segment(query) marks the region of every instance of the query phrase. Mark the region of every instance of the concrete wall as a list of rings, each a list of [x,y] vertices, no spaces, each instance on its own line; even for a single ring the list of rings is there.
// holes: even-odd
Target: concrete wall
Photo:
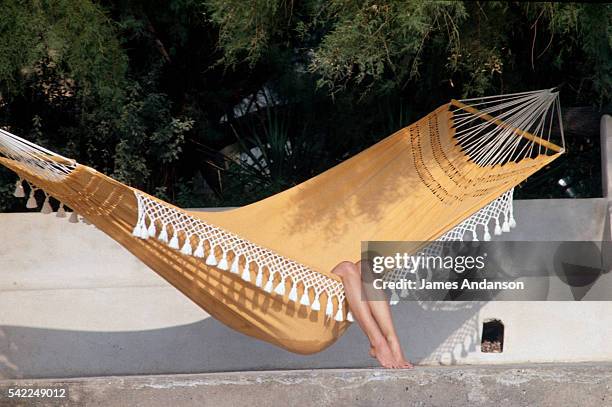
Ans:
[[[52,215],[33,214],[0,214],[0,229],[4,238],[0,250],[0,378],[65,377],[130,374],[186,373],[237,370],[360,367],[375,366],[375,362],[367,356],[367,341],[356,325],[329,350],[313,356],[297,356],[232,331],[214,320],[117,244],[92,226],[69,223]],[[612,335],[612,304],[608,302],[475,302],[434,304],[409,302],[394,307],[395,319],[408,356],[419,363],[436,364],[493,363],[563,361],[612,361],[609,339]],[[606,234],[607,199],[582,200],[541,200],[519,201],[515,204],[518,227],[504,237],[513,240],[601,240]],[[506,326],[504,352],[500,354],[480,353],[481,322],[489,318],[500,318]],[[590,289],[612,289],[609,273]]]

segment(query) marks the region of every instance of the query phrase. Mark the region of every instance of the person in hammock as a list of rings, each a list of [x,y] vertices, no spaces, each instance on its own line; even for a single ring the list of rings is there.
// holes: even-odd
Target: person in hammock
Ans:
[[[405,358],[393,321],[388,301],[380,296],[381,292],[373,293],[368,284],[363,285],[362,274],[362,265],[365,272],[368,272],[367,263],[343,261],[331,271],[341,277],[344,287],[346,296],[351,313],[367,337],[370,343],[369,355],[375,357],[384,368],[412,368],[413,366],[409,360]]]

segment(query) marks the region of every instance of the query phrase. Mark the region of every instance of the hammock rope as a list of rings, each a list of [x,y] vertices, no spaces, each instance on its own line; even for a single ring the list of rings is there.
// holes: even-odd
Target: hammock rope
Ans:
[[[57,217],[67,217],[66,209],[72,210],[69,221],[91,223],[115,239],[209,313],[234,329],[298,353],[310,353],[320,351],[335,341],[352,321],[341,280],[330,272],[332,266],[343,260],[360,260],[359,242],[370,240],[405,240],[434,242],[417,250],[436,251],[447,240],[490,240],[492,222],[494,236],[509,231],[516,225],[513,213],[512,198],[514,186],[558,157],[565,149],[558,94],[553,89],[452,101],[345,162],[302,184],[252,205],[224,212],[189,212],[113,180],[94,170],[0,129],[0,162],[19,175],[14,196],[25,197],[24,183],[29,185],[28,208],[37,207],[35,192],[44,191],[43,213],[52,213],[51,196],[58,201]],[[558,121],[562,146],[553,143],[553,121]],[[398,278],[413,270],[399,269],[385,275],[385,280]],[[395,291],[389,302],[396,303],[400,297]],[[384,191],[392,187],[395,192],[385,195]]]

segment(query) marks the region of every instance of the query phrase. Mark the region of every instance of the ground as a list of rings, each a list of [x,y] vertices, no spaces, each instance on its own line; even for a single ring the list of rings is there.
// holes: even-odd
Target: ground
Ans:
[[[455,406],[541,406],[612,406],[612,363],[584,364],[539,364],[484,366],[452,366],[418,367],[412,370],[361,369],[239,372],[186,375],[139,376],[46,380],[0,381],[0,389],[3,393],[0,406],[33,405],[32,400],[8,400],[5,395],[8,387],[68,387],[68,398],[54,403],[49,400],[40,401],[39,405],[136,406],[209,406],[222,407],[295,405],[304,406]]]

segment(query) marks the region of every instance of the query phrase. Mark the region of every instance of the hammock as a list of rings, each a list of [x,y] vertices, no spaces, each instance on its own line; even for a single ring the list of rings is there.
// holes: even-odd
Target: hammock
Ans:
[[[30,186],[27,208],[37,207],[35,191],[44,191],[43,213],[53,213],[49,197],[60,201],[56,216],[66,216],[66,208],[73,210],[69,220],[91,223],[114,239],[212,316],[233,329],[296,353],[307,354],[321,351],[336,341],[352,322],[340,278],[330,272],[342,260],[357,261],[361,257],[360,242],[374,240],[415,241],[460,240],[467,234],[473,239],[490,239],[489,223],[494,224],[495,235],[511,229],[515,223],[512,213],[512,188],[558,157],[564,150],[558,93],[546,90],[475,99],[454,100],[353,157],[306,182],[251,205],[223,212],[192,212],[183,210],[5,131],[0,131],[0,163],[17,173],[16,196],[25,197],[24,181]],[[554,121],[559,121],[562,145],[558,146],[550,141]]]

